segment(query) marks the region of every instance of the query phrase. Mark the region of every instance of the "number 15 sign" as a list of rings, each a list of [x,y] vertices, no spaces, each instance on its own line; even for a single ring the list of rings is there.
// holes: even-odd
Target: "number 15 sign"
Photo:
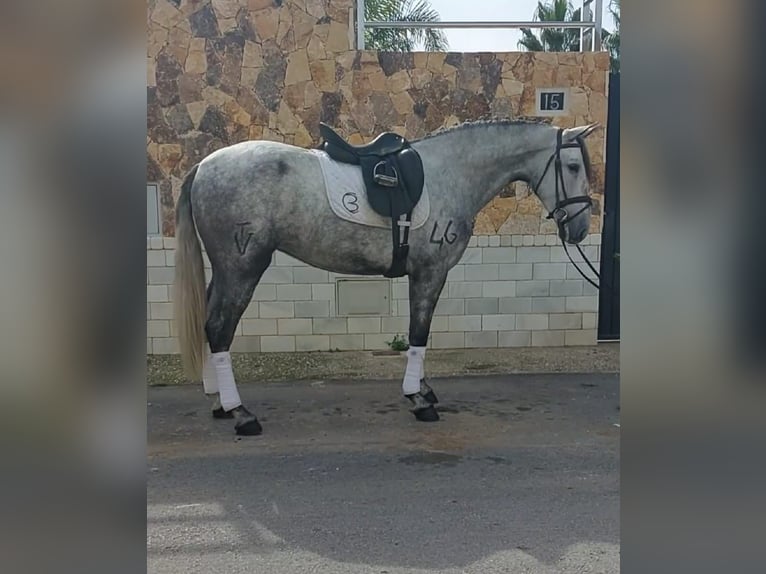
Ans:
[[[568,88],[538,88],[536,91],[536,115],[543,116],[553,116],[568,115],[569,101],[569,92]]]

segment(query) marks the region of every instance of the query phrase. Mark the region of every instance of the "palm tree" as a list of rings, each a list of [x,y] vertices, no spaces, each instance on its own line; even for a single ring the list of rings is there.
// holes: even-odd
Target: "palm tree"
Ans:
[[[443,31],[438,29],[421,28],[413,29],[373,29],[367,28],[365,32],[365,46],[369,49],[385,51],[413,51],[421,44],[426,51],[447,51],[448,47],[447,39]],[[431,6],[429,0],[365,0],[365,21],[399,21],[436,22],[440,20],[440,16]]]
[[[519,47],[529,51],[574,52],[580,51],[580,30],[576,28],[546,28],[541,30],[539,38],[528,28],[521,28],[522,38],[518,43]],[[533,19],[540,22],[560,21],[568,21],[577,22],[581,21],[581,9],[573,10],[568,0],[539,0]]]
[[[610,33],[605,30],[603,32],[603,44],[610,53],[611,71],[615,73],[620,73],[620,67],[620,0],[610,0],[609,10],[614,20],[615,26],[615,31]]]

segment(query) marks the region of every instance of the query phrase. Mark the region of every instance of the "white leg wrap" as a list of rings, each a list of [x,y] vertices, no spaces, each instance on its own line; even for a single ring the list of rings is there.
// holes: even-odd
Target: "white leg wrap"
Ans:
[[[215,394],[219,392],[219,389],[216,374],[215,367],[212,360],[212,353],[207,348],[207,350],[203,368],[203,388],[206,395]]]
[[[220,397],[220,401],[222,406],[225,411],[229,411],[241,405],[242,404],[239,396],[233,373],[230,352],[212,353],[212,362],[214,366]]]
[[[423,376],[424,370],[424,362],[426,347],[415,347],[411,346],[407,352],[408,361],[402,386],[403,392],[406,396],[420,391],[420,381]]]

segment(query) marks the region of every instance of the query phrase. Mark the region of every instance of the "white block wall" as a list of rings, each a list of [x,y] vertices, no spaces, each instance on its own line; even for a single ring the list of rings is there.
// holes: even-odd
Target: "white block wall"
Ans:
[[[459,265],[451,270],[433,318],[429,348],[450,348],[596,345],[598,300],[597,290],[581,278],[554,236],[518,236],[474,236]],[[336,279],[352,277],[312,268],[282,253],[277,253],[258,287],[238,326],[232,350],[240,352],[326,351],[333,350],[375,350],[387,348],[386,342],[398,334],[407,337],[409,307],[407,278],[391,279],[391,306],[389,315],[370,317],[342,317],[337,315]],[[147,352],[151,354],[170,354],[178,352],[171,305],[175,239],[152,237],[147,239]],[[598,269],[601,235],[588,236],[582,250]],[[581,261],[576,249],[570,249],[577,262]]]

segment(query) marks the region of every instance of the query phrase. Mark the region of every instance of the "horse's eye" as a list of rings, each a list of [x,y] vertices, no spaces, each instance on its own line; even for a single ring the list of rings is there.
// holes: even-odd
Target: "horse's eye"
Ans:
[[[579,172],[580,166],[578,163],[572,163],[567,165],[568,168],[571,172],[575,174]]]

